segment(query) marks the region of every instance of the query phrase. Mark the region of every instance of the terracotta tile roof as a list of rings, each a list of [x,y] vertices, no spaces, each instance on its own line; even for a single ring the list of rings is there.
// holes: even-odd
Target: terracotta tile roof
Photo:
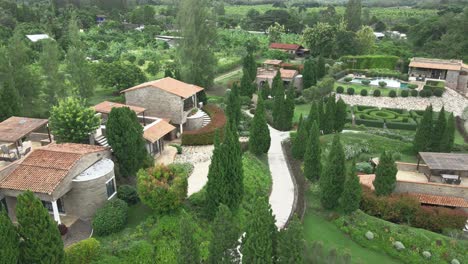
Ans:
[[[143,136],[144,138],[152,143],[154,143],[158,140],[166,135],[175,129],[177,128],[173,126],[166,121],[162,119],[160,120],[148,125],[149,126],[145,127]]]
[[[120,92],[122,93],[148,87],[164,90],[165,91],[176,95],[184,98],[188,98],[199,92],[203,90],[203,88],[192,84],[188,84],[169,77],[165,77],[165,78],[157,80],[144,83],[127,89]]]
[[[269,47],[271,49],[275,49],[292,50],[297,50],[302,47],[301,46],[297,44],[293,44],[279,43],[271,43]]]
[[[257,78],[262,78],[271,79],[275,77],[277,73],[277,72],[276,68],[275,70],[259,68],[257,70]],[[298,71],[289,69],[283,69],[281,67],[280,71],[280,74],[282,79],[293,79],[298,73]]]
[[[468,208],[468,201],[465,199],[461,197],[453,197],[445,196],[433,195],[417,193],[409,193],[407,194],[412,196],[417,197],[422,204],[427,204],[445,206]]]
[[[147,109],[140,107],[127,105],[113,102],[105,101],[104,101],[92,107],[96,112],[100,113],[109,114],[112,109],[113,108],[118,107],[116,108],[123,107],[128,107],[138,115],[139,114],[145,111]]]
[[[29,190],[40,193],[52,194],[69,172],[84,155],[92,153],[106,150],[107,148],[99,146],[95,146],[80,144],[67,143],[65,144],[52,144],[35,150],[25,157],[14,170],[3,178],[0,182],[0,188],[23,191],[24,190]]]
[[[445,60],[439,59],[419,58],[412,58],[410,62],[409,67],[422,68],[431,69],[452,70],[456,71],[460,71],[461,69],[464,65],[462,61],[460,60]]]
[[[282,61],[283,60],[272,60],[268,59],[264,61],[264,64],[271,65],[277,65],[277,66],[281,65]]]
[[[44,126],[48,123],[48,119],[38,119],[34,118],[20,117],[13,116],[0,123],[0,142],[15,142],[22,138],[26,136],[30,133]]]
[[[368,175],[358,175],[360,181],[360,185],[361,184],[368,187],[372,190],[374,190],[373,182],[375,178],[375,174],[370,174]]]
[[[296,70],[284,69],[281,68],[280,70],[281,78],[288,79],[292,79],[299,73]]]

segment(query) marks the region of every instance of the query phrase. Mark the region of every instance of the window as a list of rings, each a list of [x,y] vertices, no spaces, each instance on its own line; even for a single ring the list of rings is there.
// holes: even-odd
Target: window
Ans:
[[[113,178],[106,182],[106,187],[108,199],[110,199],[116,194],[115,177],[113,177]]]
[[[61,198],[57,200],[57,205],[59,213],[63,213],[64,214],[65,212],[63,204],[63,200]],[[48,201],[42,201],[43,206],[50,212],[53,212],[53,209],[52,202]]]

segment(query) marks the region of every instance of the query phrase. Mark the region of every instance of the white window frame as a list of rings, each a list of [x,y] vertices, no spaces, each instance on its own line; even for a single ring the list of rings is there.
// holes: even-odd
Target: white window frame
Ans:
[[[110,196],[109,196],[107,200],[108,200],[112,199],[116,194],[117,196],[117,188],[115,180],[115,176],[113,177],[107,181],[106,182],[105,184],[106,188],[106,193],[108,196],[107,191],[107,184],[112,181],[114,186],[114,193]]]

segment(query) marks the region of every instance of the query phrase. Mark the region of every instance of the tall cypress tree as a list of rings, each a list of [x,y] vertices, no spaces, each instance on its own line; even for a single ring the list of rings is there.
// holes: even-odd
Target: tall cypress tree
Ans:
[[[199,245],[194,236],[195,231],[195,227],[192,219],[189,214],[182,210],[182,216],[180,220],[180,225],[179,232],[180,230],[179,239],[179,252],[177,256],[177,263],[182,264],[200,264],[200,254]]]
[[[282,85],[277,89],[279,89],[274,96],[274,102],[272,114],[274,128],[280,129],[280,123],[282,118],[285,101],[284,89],[283,89]]]
[[[445,111],[443,106],[440,111],[438,117],[438,118],[435,124],[434,125],[433,131],[431,137],[430,146],[430,150],[434,152],[439,152],[440,150],[441,142],[442,142],[447,123],[445,115]]]
[[[245,236],[242,240],[241,250],[243,263],[274,263],[275,247],[277,236],[277,229],[275,225],[275,219],[272,213],[272,210],[268,202],[265,198],[260,198],[255,201],[251,215],[248,220]]]
[[[335,117],[335,96],[333,95],[334,96],[329,96],[327,99],[325,114],[324,127],[324,134],[329,134],[333,132],[334,131]]]
[[[324,131],[326,124],[327,120],[325,119],[327,118],[325,114],[324,108],[324,104],[323,99],[319,99],[317,106],[318,113],[319,119],[319,123],[318,123],[320,132],[321,131]]]
[[[398,171],[395,163],[392,157],[391,153],[386,153],[385,151],[380,155],[379,163],[376,169],[375,178],[373,184],[375,189],[375,193],[379,196],[386,195],[390,195],[396,187],[396,175]]]
[[[317,81],[323,78],[326,74],[326,70],[325,61],[323,57],[321,56],[319,56],[317,60],[316,72],[317,80]]]
[[[359,209],[360,201],[361,201],[362,191],[359,179],[356,172],[355,162],[353,159],[345,184],[344,189],[341,200],[341,205],[345,213],[351,213]]]
[[[336,132],[341,132],[343,129],[345,125],[346,121],[346,105],[344,101],[343,101],[341,97],[337,102],[336,104],[336,108],[334,122],[334,128]]]
[[[342,194],[344,187],[344,183],[346,178],[345,157],[342,145],[341,146],[339,134],[335,134],[329,155],[328,154],[327,164],[323,174],[321,176],[319,181],[320,191],[320,198],[322,206],[327,209],[331,209],[336,208],[339,204],[339,200]]]
[[[242,153],[238,135],[237,130],[232,127],[232,125],[227,124],[226,128],[223,152],[223,165],[225,177],[227,187],[226,192],[226,201],[220,201],[226,205],[232,210],[236,210],[239,206],[242,200],[244,192],[243,178],[243,174]]]
[[[320,133],[317,122],[313,121],[309,137],[306,144],[306,148],[304,156],[304,176],[311,181],[315,181],[319,180],[321,173],[322,169],[321,162],[321,150],[320,143],[319,139]]]
[[[225,176],[225,172],[223,167],[224,151],[222,150],[223,146],[221,144],[219,135],[219,131],[215,131],[214,146],[213,155],[212,155],[207,178],[208,180],[206,186],[206,195],[207,207],[206,205],[207,212],[205,212],[211,216],[214,216],[214,213],[222,202],[226,200],[224,196],[228,187],[226,184]]]
[[[447,124],[440,145],[440,151],[443,152],[447,152],[445,153],[451,152],[454,143],[455,123],[453,113],[451,113],[448,118],[447,120]]]
[[[311,58],[310,58],[306,60],[304,64],[304,68],[302,73],[303,77],[303,87],[307,89],[317,84],[316,71],[316,66],[315,61]]]
[[[294,114],[295,105],[294,100],[295,96],[294,87],[290,87],[287,92],[286,99],[284,104],[284,108],[281,111],[281,117],[282,115],[281,122],[277,125],[282,128],[279,129],[285,131],[286,131],[290,130],[292,126],[292,122]]]
[[[413,148],[415,152],[428,151],[433,127],[432,122],[433,124],[433,116],[432,105],[431,105],[426,108],[426,109],[421,120],[419,122],[418,126],[413,143]]]
[[[298,126],[296,137],[293,142],[291,149],[292,155],[295,159],[302,159],[304,156],[306,145],[303,143],[307,142],[308,134],[306,122],[306,120],[303,120],[302,114],[301,114]]]
[[[318,108],[317,102],[315,101],[313,101],[310,108],[309,113],[306,120],[306,130],[309,135],[310,131],[310,130],[314,121],[316,122],[318,127],[319,127],[320,122],[320,118]]]
[[[216,264],[220,263],[224,264],[237,263],[240,257],[238,253],[237,247],[239,244],[238,240],[240,233],[240,229],[238,224],[233,215],[227,206],[221,204],[218,209],[218,211],[212,225],[212,230],[213,238],[211,241],[209,248],[209,254],[208,263],[212,264]]]
[[[278,70],[274,78],[273,77],[272,86],[272,96],[277,97],[275,96],[280,95],[284,93],[284,91],[283,80],[282,82],[280,71]]]
[[[19,239],[15,227],[11,221],[5,209],[0,202],[0,238],[1,236],[0,245],[0,257],[1,255],[0,263],[18,263],[19,255]]]
[[[60,98],[64,98],[67,93],[66,89],[65,80],[65,76],[60,70],[60,52],[57,45],[56,41],[48,40],[44,42],[42,54],[40,56],[39,63],[43,79],[43,100],[45,101],[44,109],[56,104]]]
[[[257,107],[256,109],[254,118],[253,118],[250,130],[249,146],[249,150],[256,155],[261,155],[259,154],[267,153],[270,147],[271,141],[269,130],[265,114],[264,103],[262,98],[258,97]]]
[[[347,28],[349,31],[353,31],[355,32],[359,30],[361,26],[361,0],[349,0],[345,11],[345,20],[347,24]]]
[[[243,75],[241,79],[240,88],[240,95],[242,96],[246,96],[250,98],[252,97],[252,95],[255,91],[255,87],[252,81],[248,71],[244,70],[243,73]]]
[[[243,72],[248,72],[249,75],[251,79],[250,80],[251,82],[255,81],[257,72],[257,68],[255,59],[252,52],[248,52],[246,56],[243,59]]]
[[[239,88],[237,83],[236,81],[233,85],[231,90],[228,95],[226,107],[226,114],[228,118],[229,119],[234,122],[237,128],[240,122],[242,113],[241,110],[241,105],[239,92]]]
[[[17,197],[17,201],[16,212],[18,224],[18,233],[21,239],[20,246],[20,263],[44,263],[59,264],[63,263],[65,258],[63,242],[56,223],[51,217],[41,201],[30,191],[27,191]]]
[[[287,228],[281,230],[278,235],[277,254],[277,259],[276,263],[282,264],[303,263],[303,258],[305,247],[305,243],[302,225],[296,215],[295,215],[289,224]]]
[[[271,94],[271,90],[268,82],[265,82],[263,86],[261,88],[261,97],[265,100],[267,100]]]

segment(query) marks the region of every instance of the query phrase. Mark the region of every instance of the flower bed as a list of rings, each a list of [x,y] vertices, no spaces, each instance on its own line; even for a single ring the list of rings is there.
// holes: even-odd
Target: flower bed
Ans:
[[[222,109],[214,105],[209,104],[203,107],[203,109],[211,118],[211,122],[207,125],[197,130],[184,132],[182,135],[182,145],[208,145],[213,144],[214,136],[217,129],[221,138],[223,137],[224,133],[224,128],[226,121],[226,117]]]
[[[406,110],[402,109],[395,109],[385,108],[379,109],[375,107],[363,106],[354,106],[355,121],[357,125],[363,125],[371,127],[377,127],[382,128],[384,123],[386,124],[387,128],[396,129],[415,130],[417,126],[416,120],[412,117],[411,113]]]

